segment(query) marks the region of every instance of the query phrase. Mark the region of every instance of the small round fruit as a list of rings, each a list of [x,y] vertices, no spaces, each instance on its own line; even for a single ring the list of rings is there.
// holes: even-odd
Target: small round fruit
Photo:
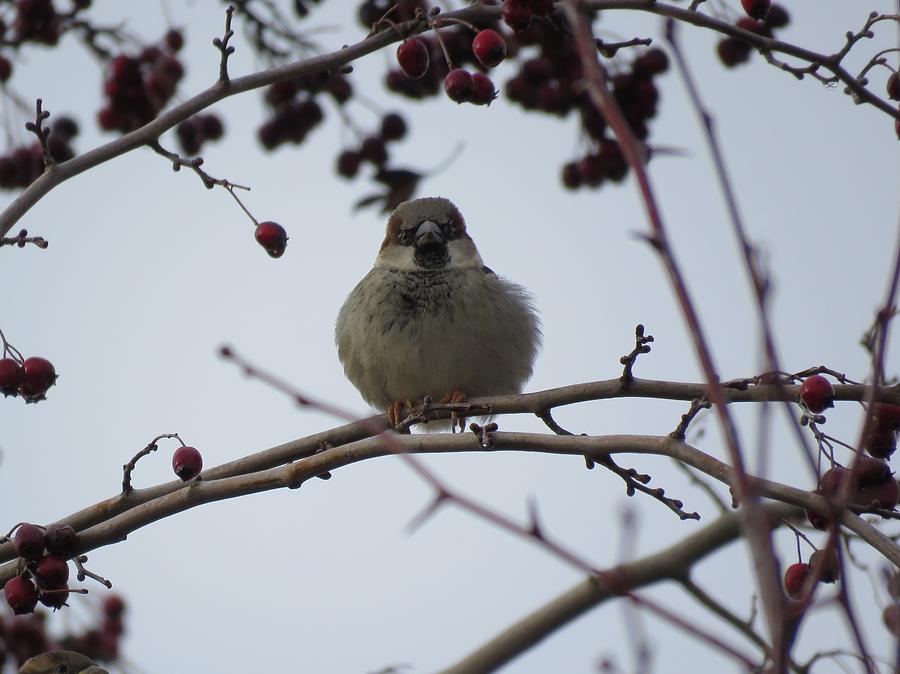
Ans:
[[[787,26],[790,22],[790,16],[785,8],[778,4],[772,4],[764,19],[767,26],[771,29],[778,29]]]
[[[894,72],[889,77],[887,81],[887,93],[889,98],[895,100],[900,100],[900,73]]]
[[[505,41],[501,35],[496,31],[491,29],[486,29],[479,32],[472,41],[472,50],[479,62],[485,67],[490,68],[494,67],[503,61],[507,54],[507,46]]]
[[[513,31],[517,32],[523,30],[528,27],[532,20],[535,13],[528,0],[503,0],[501,8],[501,18]]]
[[[822,568],[819,579],[825,583],[835,583],[840,577],[840,566],[837,553],[833,548],[827,551],[821,550],[816,551],[810,556],[809,563],[810,570],[817,570],[817,564],[822,564]]]
[[[407,134],[407,125],[405,120],[400,114],[391,112],[385,115],[382,120],[380,134],[382,139],[386,141],[396,141],[401,139]]]
[[[124,599],[119,594],[113,594],[106,597],[103,602],[103,611],[106,618],[113,620],[120,619],[125,610],[126,606]]]
[[[803,585],[810,572],[809,565],[805,563],[796,563],[789,566],[786,571],[784,577],[784,586],[789,596],[796,599],[802,595]]]
[[[472,75],[463,68],[457,68],[450,71],[444,79],[444,88],[447,95],[450,99],[458,103],[462,103],[471,100],[473,93],[474,87]]]
[[[897,432],[889,428],[884,427],[876,423],[869,433],[865,443],[865,450],[872,456],[881,459],[887,459],[896,451],[897,445]]]
[[[182,446],[177,449],[173,455],[172,464],[174,472],[184,481],[188,481],[194,478],[201,472],[203,463],[201,454],[197,449],[191,446]]]
[[[399,66],[406,76],[412,79],[418,79],[424,76],[428,69],[429,63],[429,53],[428,48],[422,40],[418,38],[410,38],[401,43],[397,50],[397,58]]]
[[[69,568],[67,562],[61,558],[53,555],[45,555],[38,563],[35,572],[40,580],[43,587],[58,589],[66,585],[69,577]]]
[[[288,238],[286,231],[281,225],[272,221],[267,221],[259,223],[255,231],[255,239],[266,251],[272,258],[279,258],[284,254]]]
[[[493,83],[490,78],[479,72],[472,74],[472,88],[471,103],[478,105],[488,105],[497,97],[497,93]]]
[[[44,530],[35,524],[25,523],[18,527],[14,537],[14,547],[18,556],[29,561],[37,561],[43,556],[45,547],[44,536]]]
[[[345,178],[351,179],[356,176],[360,168],[361,158],[358,152],[350,150],[345,150],[338,156],[336,168],[338,173]]]
[[[26,359],[23,365],[23,379],[21,387],[21,392],[26,398],[39,399],[43,397],[46,392],[55,382],[58,376],[52,363],[44,358],[38,357],[31,357]]]
[[[894,603],[885,607],[882,616],[883,621],[888,630],[896,637],[900,637],[900,604]]]
[[[829,380],[821,375],[813,375],[804,380],[801,386],[800,393],[800,398],[808,410],[817,414],[822,412],[828,408],[833,407],[834,396],[833,387]]]
[[[51,525],[47,527],[44,536],[45,545],[48,553],[66,559],[73,557],[78,552],[79,542],[78,535],[72,526],[65,524],[61,525]]]
[[[60,588],[52,588],[48,590],[42,590],[39,598],[41,603],[48,608],[59,609],[66,605],[70,593],[68,587],[65,586]]]
[[[900,405],[884,403],[875,403],[872,407],[872,414],[876,420],[879,426],[895,431],[900,429]]]
[[[29,578],[22,576],[17,576],[7,581],[4,587],[4,595],[8,604],[16,615],[32,613],[37,604],[38,600],[38,594],[35,585]]]
[[[766,16],[771,4],[771,0],[741,0],[741,3],[746,13],[754,19],[761,20]]]
[[[24,374],[21,365],[15,360],[11,358],[0,359],[0,392],[5,396],[13,396],[17,395],[23,379]]]

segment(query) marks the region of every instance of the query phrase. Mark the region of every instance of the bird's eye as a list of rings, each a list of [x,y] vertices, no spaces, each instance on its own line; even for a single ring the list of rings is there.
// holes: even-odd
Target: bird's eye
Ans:
[[[412,230],[408,229],[401,229],[397,237],[400,244],[405,246],[412,245],[413,241],[413,234]]]
[[[68,671],[68,665],[64,663],[58,665],[55,671],[59,674],[66,674]]]
[[[441,230],[447,240],[451,240],[456,238],[456,230],[454,226],[451,222],[445,222],[440,224]]]

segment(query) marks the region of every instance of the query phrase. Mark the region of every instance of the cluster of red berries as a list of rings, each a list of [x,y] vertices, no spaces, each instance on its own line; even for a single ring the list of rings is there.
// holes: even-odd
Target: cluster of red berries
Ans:
[[[218,141],[224,136],[224,125],[220,117],[214,114],[197,114],[180,123],[176,128],[176,134],[178,138],[180,147],[185,154],[192,155],[199,154],[205,141]]]
[[[172,460],[172,467],[177,476],[184,481],[188,481],[196,477],[201,472],[203,464],[201,453],[195,447],[183,445],[174,452]]]
[[[310,131],[320,124],[324,118],[322,107],[316,99],[317,94],[328,93],[337,104],[341,105],[351,98],[353,94],[352,86],[347,78],[340,74],[333,75],[325,71],[275,83],[266,90],[265,101],[273,111],[272,115],[258,130],[258,138],[265,149],[273,150],[283,143],[301,144]]]
[[[836,499],[844,486],[849,484],[849,503],[865,509],[894,509],[900,498],[900,486],[894,477],[889,465],[883,460],[861,454],[857,459],[858,464],[851,484],[851,471],[841,466],[836,465],[824,473],[819,482],[819,487],[812,492],[820,494],[831,500]],[[825,531],[830,523],[829,518],[813,511],[807,511],[807,516],[813,527]]]
[[[337,173],[343,177],[349,179],[356,177],[363,162],[367,162],[376,167],[381,167],[389,160],[388,143],[398,141],[405,137],[408,127],[404,118],[396,112],[389,112],[382,117],[378,133],[366,137],[356,149],[345,149],[338,156],[336,163]]]
[[[31,357],[21,360],[15,357],[6,357],[0,360],[0,392],[6,397],[19,395],[28,403],[34,403],[45,399],[45,395],[48,390],[56,381],[58,376],[53,365],[49,360],[39,357]]]
[[[789,596],[795,599],[801,598],[803,594],[803,588],[808,577],[815,571],[819,574],[819,581],[831,584],[837,582],[840,577],[840,566],[838,556],[834,549],[817,550],[811,555],[808,563],[798,562],[789,566],[784,575],[784,587]]]
[[[146,46],[138,55],[120,54],[111,60],[103,90],[108,102],[98,113],[98,122],[101,128],[108,131],[130,132],[151,121],[171,98],[184,74],[183,64],[175,55],[183,45],[184,39],[180,31],[173,29],[168,31],[159,45]]]
[[[766,37],[773,37],[775,30],[780,29],[788,25],[790,21],[790,14],[780,5],[771,3],[771,0],[742,0],[743,7],[748,16],[739,18],[734,25],[739,28]],[[754,48],[749,43],[734,37],[725,37],[717,43],[717,53],[720,60],[727,67],[734,67],[747,61]]]
[[[0,158],[0,189],[25,188],[43,173],[45,167],[40,143],[36,141],[29,145],[25,145],[14,148]],[[71,117],[61,116],[54,121],[51,127],[51,133],[47,141],[49,152],[55,161],[62,162],[76,156],[70,142],[79,133],[78,125]]]
[[[24,567],[22,573],[9,580],[4,587],[4,595],[7,603],[16,615],[33,612],[38,602],[53,609],[62,608],[69,596],[68,582],[69,570],[67,561],[78,552],[78,535],[70,525],[54,525],[48,528],[23,522],[16,530],[13,540],[16,553],[21,559]]]
[[[99,629],[95,628],[89,629],[80,634],[66,636],[60,642],[60,647],[69,650],[79,652],[97,662],[113,662],[119,658],[119,641],[125,630],[124,623],[124,615],[126,608],[125,600],[118,594],[110,594],[103,599],[101,610],[101,619]]]

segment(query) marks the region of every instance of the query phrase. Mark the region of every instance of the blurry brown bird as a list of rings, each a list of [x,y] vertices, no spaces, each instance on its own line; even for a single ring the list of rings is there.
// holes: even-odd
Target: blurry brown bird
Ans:
[[[100,667],[89,658],[77,652],[63,650],[48,652],[32,657],[23,664],[19,670],[19,674],[108,674],[107,670]]]

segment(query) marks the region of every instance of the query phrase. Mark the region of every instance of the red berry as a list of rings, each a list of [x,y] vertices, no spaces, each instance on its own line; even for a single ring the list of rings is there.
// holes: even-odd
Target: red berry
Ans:
[[[66,605],[69,595],[68,587],[64,586],[60,588],[51,588],[47,590],[42,590],[40,594],[40,602],[45,606],[55,609],[59,609]]]
[[[885,462],[879,459],[861,455],[858,459],[856,478],[858,486],[865,487],[882,485],[892,480],[893,474],[889,465]]]
[[[34,609],[38,600],[38,595],[35,586],[31,580],[23,576],[17,576],[7,581],[4,587],[4,595],[8,604],[16,615],[31,613]]]
[[[378,137],[373,136],[365,139],[361,145],[360,154],[361,158],[371,163],[376,166],[381,166],[388,160],[388,153],[384,141]]]
[[[900,100],[900,73],[894,72],[889,77],[886,85],[888,97],[894,100]],[[0,74],[0,80],[2,80],[2,74]]]
[[[748,60],[751,52],[751,46],[735,38],[728,37],[720,41],[717,45],[717,53],[721,62],[727,67],[733,67]]]
[[[808,565],[811,571],[817,571],[817,565],[821,563],[822,567],[819,578],[823,583],[835,583],[840,577],[840,566],[838,556],[836,550],[832,548],[828,550],[827,554],[822,550],[815,551],[810,557]]]
[[[782,28],[788,25],[790,21],[790,16],[786,10],[780,5],[776,4],[772,4],[766,15],[764,20],[767,26],[771,29],[775,29]]]
[[[772,34],[769,26],[761,21],[758,21],[749,17],[742,17],[734,24],[739,28],[766,37],[771,37]]]
[[[202,132],[209,140],[218,140],[224,135],[224,125],[219,116],[214,114],[210,114],[206,115],[203,115],[198,118]]]
[[[21,392],[26,399],[35,400],[42,399],[47,390],[54,384],[58,376],[51,362],[41,357],[31,357],[26,359],[23,365],[23,381],[21,387]]]
[[[277,258],[282,256],[285,251],[288,238],[287,234],[284,228],[277,223],[270,221],[259,223],[255,231],[255,237],[257,241],[266,251],[272,257]]]
[[[495,67],[505,59],[507,52],[507,46],[505,41],[501,35],[496,31],[491,29],[486,29],[479,32],[475,37],[472,43],[472,50],[480,63],[487,68]]]
[[[894,603],[884,608],[882,617],[885,625],[892,634],[896,637],[900,637],[900,604]]]
[[[0,83],[6,82],[10,78],[12,71],[12,63],[6,57],[0,56]]]
[[[444,88],[446,93],[450,99],[458,103],[462,103],[471,100],[474,86],[471,73],[461,68],[457,68],[450,71],[444,79]]]
[[[897,443],[897,433],[892,429],[876,423],[870,432],[865,444],[865,450],[872,456],[881,459],[887,459],[896,451]]]
[[[171,29],[165,34],[164,40],[169,49],[173,52],[179,51],[184,46],[184,38],[182,32],[176,29]]]
[[[632,66],[633,71],[635,75],[651,77],[665,72],[669,66],[669,59],[666,53],[660,48],[654,48],[649,50],[637,58]]]
[[[202,456],[196,448],[189,446],[182,446],[177,449],[173,455],[172,464],[174,472],[184,481],[190,480],[197,476],[202,470]]]
[[[805,563],[796,563],[789,566],[786,571],[784,577],[784,585],[787,592],[792,598],[798,598],[801,596],[804,583],[809,574],[809,565]]]
[[[44,541],[48,553],[65,559],[73,557],[78,551],[79,543],[78,535],[70,525],[65,524],[61,525],[52,525],[48,526],[44,534]]]
[[[337,172],[342,176],[346,178],[351,179],[357,175],[361,163],[361,159],[358,153],[351,150],[346,150],[339,155],[337,161]]]
[[[800,393],[800,398],[808,410],[817,414],[822,412],[828,408],[833,407],[834,394],[832,385],[829,380],[821,375],[813,375],[804,380],[801,386]]]
[[[581,186],[581,176],[577,162],[569,162],[562,167],[561,178],[563,184],[567,189],[574,190]]]
[[[849,471],[841,466],[834,466],[823,474],[820,482],[822,493],[827,497],[833,497],[837,495],[840,490],[842,483],[849,477]]]
[[[5,358],[0,361],[0,392],[7,396],[16,396],[23,379],[24,374],[21,365],[15,360],[11,358]]]
[[[489,105],[497,97],[497,93],[493,83],[490,78],[479,72],[472,74],[472,86],[471,103],[478,105]]]
[[[30,561],[38,561],[43,555],[45,546],[44,539],[44,530],[40,527],[33,524],[26,523],[19,526],[14,537],[14,544],[16,552],[18,556]]]
[[[741,0],[742,5],[746,13],[753,18],[761,21],[765,16],[769,9],[771,4],[771,0]]]
[[[51,555],[46,555],[41,559],[36,568],[35,572],[40,580],[43,587],[52,588],[61,588],[67,583],[69,576],[69,568],[67,562],[59,557]]]
[[[394,141],[402,139],[407,134],[407,125],[403,117],[397,113],[388,113],[383,118],[381,124],[381,137],[387,141]]]
[[[868,485],[860,486],[853,498],[854,502],[867,508],[881,508],[891,510],[895,508],[900,498],[900,485],[895,479],[891,478],[882,484]]]
[[[503,0],[501,8],[501,18],[515,33],[528,27],[534,16],[534,12],[528,0]]]
[[[429,67],[429,54],[428,49],[423,41],[418,38],[410,38],[401,43],[397,50],[397,59],[400,67],[406,76],[412,79],[418,79],[424,76]]]
[[[120,619],[125,610],[126,606],[124,599],[119,594],[110,594],[103,601],[103,611],[106,619]]]
[[[875,403],[872,407],[872,414],[878,425],[890,430],[900,430],[900,405],[896,405],[887,403]]]

